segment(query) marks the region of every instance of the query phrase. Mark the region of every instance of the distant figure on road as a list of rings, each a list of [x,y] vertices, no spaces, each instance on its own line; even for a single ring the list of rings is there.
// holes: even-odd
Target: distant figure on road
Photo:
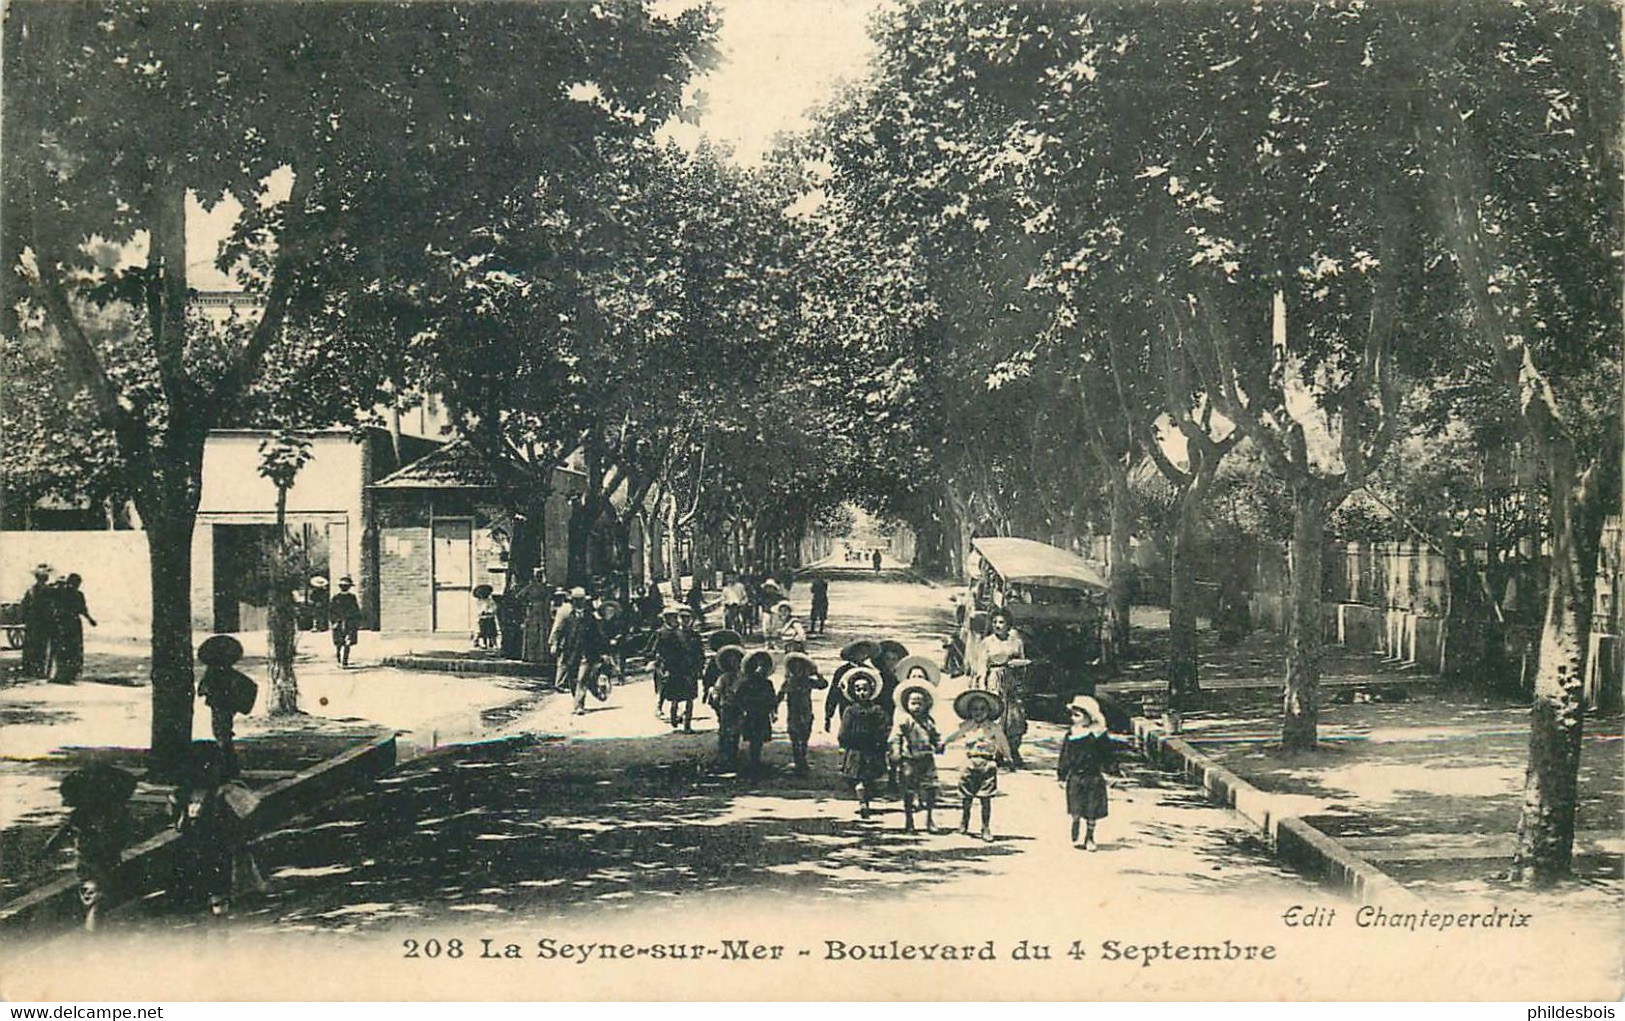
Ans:
[[[81,589],[82,579],[78,573],[71,573],[56,589],[50,602],[53,613],[50,657],[52,665],[51,681],[55,683],[74,683],[83,668],[84,644],[82,619],[97,627],[96,622],[89,612]]]
[[[353,579],[347,575],[338,580],[339,591],[331,597],[329,606],[332,622],[332,633],[337,661],[341,667],[348,667],[352,648],[356,643],[362,616],[358,600],[352,591]]]
[[[742,634],[749,634],[748,611],[749,593],[745,582],[737,576],[731,576],[722,589],[721,598],[724,615],[724,627]]]
[[[702,590],[698,575],[694,575],[691,585],[686,595],[686,604],[692,614],[697,626],[704,626],[704,602]]]
[[[871,560],[874,573],[878,574],[881,570],[882,559],[882,555],[879,549],[875,549],[872,554]]]
[[[330,624],[329,598],[330,600],[329,581],[324,575],[314,575],[309,579],[306,602],[310,616],[311,629],[320,632],[328,631]]]
[[[556,626],[551,645],[558,664],[558,678],[561,685],[568,684],[573,693],[573,715],[584,715],[586,696],[606,650],[596,615],[592,611],[586,590],[578,586],[570,591],[570,610]]]
[[[49,564],[41,563],[33,570],[34,582],[23,595],[20,602],[20,618],[25,627],[21,659],[22,672],[25,676],[41,678],[46,677],[52,626],[52,597],[50,581],[52,569]]]
[[[811,602],[808,627],[809,633],[821,635],[825,633],[829,611],[828,581],[819,576],[811,581]]]

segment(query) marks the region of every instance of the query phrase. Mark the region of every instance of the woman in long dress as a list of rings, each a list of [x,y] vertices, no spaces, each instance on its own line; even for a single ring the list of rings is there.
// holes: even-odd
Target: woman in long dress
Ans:
[[[1002,723],[1010,750],[1011,767],[1015,769],[1024,768],[1019,746],[1027,728],[1023,685],[1022,668],[1029,664],[1021,634],[1013,628],[1009,611],[1001,607],[994,610],[990,616],[991,631],[983,640],[984,668],[972,686],[999,696],[1003,704]]]

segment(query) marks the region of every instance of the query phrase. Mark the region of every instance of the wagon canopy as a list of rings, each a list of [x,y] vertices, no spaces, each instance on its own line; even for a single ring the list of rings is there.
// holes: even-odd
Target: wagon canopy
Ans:
[[[1108,587],[1105,578],[1087,561],[1071,552],[1029,539],[1004,537],[983,537],[972,540],[972,546],[1007,583],[1065,589],[1104,592]]]

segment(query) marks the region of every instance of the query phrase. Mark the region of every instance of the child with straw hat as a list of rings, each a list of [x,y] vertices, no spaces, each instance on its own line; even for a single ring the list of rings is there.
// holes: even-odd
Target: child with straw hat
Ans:
[[[991,824],[992,799],[998,792],[998,759],[1011,760],[1011,750],[1000,721],[1004,708],[999,695],[979,689],[969,689],[956,696],[953,705],[955,713],[965,722],[944,741],[948,745],[963,739],[967,762],[960,775],[958,786],[962,804],[960,833],[969,835],[972,802],[979,800],[981,808],[981,840],[992,841]]]

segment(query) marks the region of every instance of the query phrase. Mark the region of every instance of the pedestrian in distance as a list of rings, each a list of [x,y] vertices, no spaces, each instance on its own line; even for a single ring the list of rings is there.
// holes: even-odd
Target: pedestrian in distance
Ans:
[[[354,583],[350,576],[342,576],[338,582],[338,592],[332,596],[329,605],[332,627],[332,635],[337,661],[342,668],[350,665],[351,651],[357,642],[362,615],[359,602],[352,590]]]
[[[969,836],[972,802],[980,801],[981,840],[991,841],[992,800],[998,793],[998,762],[1010,760],[1010,749],[1000,721],[1004,707],[998,696],[986,691],[971,689],[954,698],[953,709],[964,723],[943,741],[947,746],[963,740],[966,763],[960,774],[958,788],[961,799],[961,833]]]
[[[888,761],[897,773],[904,806],[905,833],[915,833],[914,813],[916,805],[923,809],[926,833],[934,832],[934,812],[938,783],[935,755],[942,751],[943,743],[931,712],[936,698],[930,684],[918,680],[903,683],[897,690],[898,703],[888,741]]]
[[[686,603],[696,621],[696,626],[703,627],[705,618],[703,593],[699,579],[696,574],[692,580],[691,586],[686,595]]]
[[[42,562],[33,569],[33,582],[20,599],[19,618],[24,627],[23,644],[21,654],[21,670],[25,677],[46,678],[54,616],[53,609],[53,593],[51,589],[52,566]]]
[[[882,564],[882,555],[879,549],[874,549],[871,559],[873,571],[876,575],[880,573]]]
[[[257,697],[258,685],[234,666],[243,656],[243,647],[237,639],[228,635],[215,635],[203,642],[198,649],[198,659],[206,668],[196,690],[210,710],[211,732],[219,749],[218,758],[222,774],[227,780],[236,777],[240,772],[234,746],[234,722],[237,714],[246,715],[252,711]]]
[[[809,633],[821,635],[825,633],[829,611],[829,602],[828,581],[821,577],[812,579],[810,590],[812,595],[809,613],[808,628]]]
[[[742,712],[739,695],[744,679],[743,664],[745,656],[744,647],[730,644],[718,650],[714,658],[716,677],[707,690],[708,700],[715,710],[718,721],[718,765],[725,770],[730,770],[736,766],[741,738]]]
[[[493,589],[488,583],[475,586],[472,592],[476,615],[476,632],[473,643],[476,649],[494,650],[497,646],[498,636],[497,606]]]
[[[877,701],[880,685],[880,677],[867,667],[855,666],[844,677],[846,707],[842,715],[838,744],[843,753],[842,775],[852,787],[859,804],[859,816],[866,819],[870,815],[873,786],[887,771],[887,738],[889,730],[889,716]]]
[[[82,590],[82,576],[71,572],[55,589],[49,602],[52,610],[52,627],[50,655],[51,667],[51,681],[55,683],[74,683],[82,671],[84,654],[83,620],[96,627],[98,622],[90,615]]]
[[[570,610],[555,627],[552,644],[559,671],[558,676],[561,684],[568,684],[573,696],[573,716],[586,714],[585,701],[606,652],[597,615],[593,612],[586,589],[578,586],[570,591]]]
[[[814,661],[802,652],[794,651],[787,653],[782,667],[784,678],[778,698],[786,713],[788,735],[791,745],[794,773],[805,776],[809,771],[808,746],[815,718],[812,703],[812,691],[828,689],[829,683],[820,673]]]
[[[765,650],[756,650],[748,655],[743,663],[743,677],[736,693],[741,736],[748,748],[748,767],[752,775],[761,771],[763,747],[771,740],[779,700],[771,677],[774,667],[774,654]]]
[[[103,915],[118,900],[121,856],[131,836],[128,803],[138,783],[130,773],[104,763],[92,763],[68,774],[61,783],[60,792],[64,805],[70,809],[68,817],[46,842],[42,853],[48,855],[63,843],[71,840],[75,855],[75,871],[80,884],[79,897],[85,912],[84,926],[87,931],[97,931]]]
[[[1114,767],[1113,754],[1104,714],[1097,700],[1089,696],[1074,696],[1067,708],[1071,723],[1061,743],[1057,769],[1058,781],[1065,791],[1068,812],[1071,820],[1070,833],[1073,844],[1078,846],[1080,822],[1086,825],[1082,848],[1091,852],[1097,848],[1095,834],[1097,821],[1108,815],[1108,796],[1104,772]]]
[[[308,582],[306,602],[310,616],[311,629],[318,632],[328,631],[330,624],[330,614],[329,603],[330,595],[328,578],[323,575],[313,575]]]

